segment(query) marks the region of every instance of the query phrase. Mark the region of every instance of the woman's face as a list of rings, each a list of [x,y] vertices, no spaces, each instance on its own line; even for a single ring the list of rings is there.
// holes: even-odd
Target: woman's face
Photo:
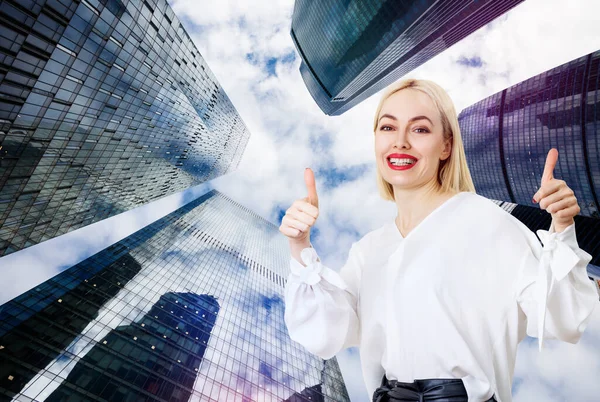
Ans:
[[[375,134],[375,150],[377,166],[384,180],[391,184],[396,189],[406,189],[417,188],[427,185],[437,185],[437,174],[440,160],[445,160],[450,156],[451,146],[450,141],[444,141],[441,117],[435,105],[428,95],[420,91],[407,88],[397,92],[386,99],[382,107]]]

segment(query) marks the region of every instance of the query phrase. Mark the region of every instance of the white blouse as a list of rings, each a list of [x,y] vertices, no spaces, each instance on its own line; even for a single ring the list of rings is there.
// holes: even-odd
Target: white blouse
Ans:
[[[363,376],[370,396],[379,386],[383,375],[402,382],[432,378],[459,378],[463,380],[470,402],[489,400],[494,394],[498,402],[511,402],[511,389],[518,343],[527,335],[539,338],[540,351],[544,339],[556,338],[571,343],[577,343],[599,298],[594,285],[588,278],[586,268],[592,257],[578,247],[573,224],[561,232],[538,230],[543,247],[533,233],[517,219],[486,198],[473,193],[463,192],[454,196],[432,212],[404,238],[393,221],[369,233],[352,245],[347,262],[338,274],[320,263],[314,248],[305,248],[300,255],[306,268],[292,257],[290,274],[285,291],[285,321],[291,338],[319,357],[329,359],[346,347],[359,346]]]

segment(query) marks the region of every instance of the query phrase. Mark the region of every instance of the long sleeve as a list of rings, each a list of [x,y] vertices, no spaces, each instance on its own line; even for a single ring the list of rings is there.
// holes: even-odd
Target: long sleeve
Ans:
[[[324,359],[329,359],[344,348],[359,345],[359,321],[357,313],[358,290],[360,279],[361,259],[358,248],[353,243],[347,261],[339,274],[319,262],[314,248],[307,248],[301,251],[301,259],[306,264],[306,268],[293,258],[291,258],[291,271],[285,290],[285,322],[291,339],[301,344],[310,352]]]
[[[592,257],[578,247],[575,231],[575,224],[556,234],[552,225],[550,231],[540,230],[536,231],[543,244],[543,249],[537,240],[522,259],[517,289],[517,299],[520,307],[527,317],[526,334],[538,338],[540,351],[542,349],[544,338],[557,339],[571,343],[578,342],[598,301],[598,297],[593,283],[588,279],[587,266]]]

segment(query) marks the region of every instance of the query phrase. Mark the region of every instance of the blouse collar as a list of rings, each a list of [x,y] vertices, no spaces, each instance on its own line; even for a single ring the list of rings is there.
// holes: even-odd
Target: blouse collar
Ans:
[[[404,238],[401,233],[395,222],[395,216],[392,220],[388,225],[389,226],[389,230],[392,234],[391,235],[394,239],[398,241],[402,241],[408,239],[412,236],[414,232],[419,230],[429,219],[460,198],[464,197],[464,194],[468,194],[470,192],[460,192],[445,201],[431,212]]]

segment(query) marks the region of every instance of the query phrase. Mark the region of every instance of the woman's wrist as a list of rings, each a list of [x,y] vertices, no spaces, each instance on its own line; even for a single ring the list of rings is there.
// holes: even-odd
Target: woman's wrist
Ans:
[[[299,241],[290,239],[290,244],[291,254],[293,258],[304,266],[306,266],[302,261],[301,257],[301,253],[303,249],[307,248],[311,248],[310,240],[307,236],[307,238]]]

